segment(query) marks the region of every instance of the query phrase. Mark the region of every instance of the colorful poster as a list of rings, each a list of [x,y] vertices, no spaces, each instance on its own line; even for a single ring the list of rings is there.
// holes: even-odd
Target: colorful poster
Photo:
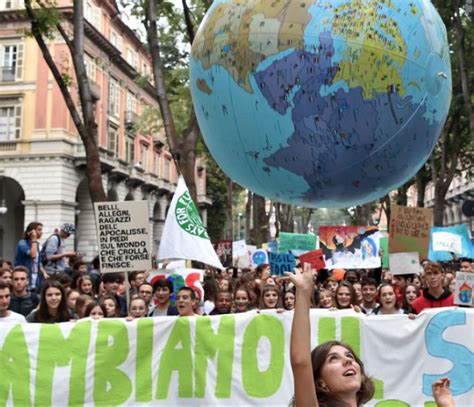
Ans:
[[[474,273],[466,272],[456,272],[456,281],[455,296],[454,303],[458,305],[462,305],[467,306],[474,307],[474,297],[473,293],[474,287]]]
[[[282,253],[278,254],[269,252],[268,256],[270,267],[271,275],[282,276],[284,275],[284,272],[293,272],[295,265],[295,256],[290,253]]]
[[[314,269],[320,270],[326,268],[326,264],[324,260],[323,249],[319,249],[314,251],[308,252],[299,256],[300,264],[302,265],[305,263],[309,263],[311,264],[311,268]]]
[[[294,393],[293,377],[290,362],[290,336],[293,312],[264,311],[212,317],[161,317],[137,319],[129,322],[122,319],[83,320],[59,324],[21,324],[3,323],[0,332],[0,369],[2,373],[0,387],[0,405],[22,406],[96,406],[100,405],[143,406],[289,406]],[[405,315],[367,317],[350,311],[311,310],[311,348],[329,340],[342,340],[350,345],[362,360],[375,385],[374,398],[363,405],[367,407],[396,406],[417,407],[434,405],[431,389],[432,382],[447,375],[450,379],[456,406],[471,407],[474,399],[473,344],[474,309],[465,308],[430,309],[412,321]],[[403,355],[394,360],[391,355]]]
[[[319,229],[319,238],[321,247],[325,256],[326,268],[330,269],[343,268],[352,268],[356,269],[363,268],[377,268],[381,266],[381,260],[379,255],[380,241],[380,233],[377,227],[373,226],[359,227],[361,226],[321,226]]]
[[[176,269],[154,270],[149,275],[147,281],[151,283],[152,285],[161,279],[166,279],[172,282],[173,286],[173,292],[170,298],[172,304],[174,305],[177,291],[183,286],[187,286],[193,289],[198,295],[202,302],[204,298],[204,290],[202,284],[204,270],[196,269],[180,268],[182,269]]]
[[[299,255],[309,251],[315,250],[317,243],[317,236],[309,234],[300,234],[292,233],[280,232],[279,237],[279,244],[278,249],[279,253],[286,253],[290,251],[295,255]]]
[[[460,225],[445,227],[431,227],[431,236],[429,249],[429,260],[434,261],[448,261],[453,260],[452,252],[458,257],[474,258],[474,250],[469,231],[464,223]]]
[[[255,268],[260,265],[264,264],[268,264],[268,256],[266,250],[261,249],[257,249],[253,251],[251,255],[251,259],[252,267]]]
[[[389,266],[389,257],[388,259],[389,251],[389,246],[388,242],[389,238],[387,237],[381,237],[380,240],[380,249],[382,253],[382,268],[388,268]]]
[[[419,252],[408,252],[406,253],[389,253],[389,267],[390,271],[393,275],[416,274],[420,274],[420,269]]]
[[[232,258],[233,252],[232,254],[233,240],[213,240],[212,244],[222,264],[225,268],[232,267]]]
[[[430,236],[430,229],[433,219],[433,209],[429,208],[407,207],[403,206],[393,205],[391,209],[389,237],[389,253],[395,253],[416,251],[420,254],[420,259],[426,259],[428,255]]]

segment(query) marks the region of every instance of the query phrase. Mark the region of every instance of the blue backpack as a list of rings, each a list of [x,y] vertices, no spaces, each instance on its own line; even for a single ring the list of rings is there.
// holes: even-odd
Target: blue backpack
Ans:
[[[48,238],[42,247],[40,252],[39,259],[41,265],[45,266],[48,262],[48,260],[46,252],[47,245],[49,241],[52,237],[56,236],[58,240],[58,249],[61,244],[61,239],[59,235],[60,234],[55,233]],[[57,252],[56,250],[56,252],[55,255]]]

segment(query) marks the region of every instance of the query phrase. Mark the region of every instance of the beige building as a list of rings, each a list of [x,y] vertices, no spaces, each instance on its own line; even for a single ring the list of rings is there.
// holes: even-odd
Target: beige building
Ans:
[[[23,31],[29,28],[29,23],[25,18],[23,0],[0,0],[0,256],[13,260],[16,245],[26,225],[33,220],[44,223],[44,239],[63,222],[75,223],[77,230],[75,236],[67,240],[68,247],[84,254],[90,260],[97,252],[96,234],[92,206],[84,173],[85,159],[84,149],[60,92],[33,38],[26,36]],[[86,65],[96,104],[100,158],[103,171],[103,184],[110,200],[147,200],[155,250],[159,244],[167,208],[175,188],[177,173],[162,134],[142,134],[135,128],[142,114],[151,106],[156,106],[153,89],[150,56],[136,35],[121,19],[116,0],[84,0]],[[72,64],[68,48],[59,35],[47,44],[60,70],[72,76]],[[204,166],[196,166],[198,190],[205,222],[205,207],[210,203],[206,196],[206,175]],[[67,18],[72,16],[72,0],[59,0],[58,6]],[[146,86],[138,86],[136,78],[141,78]]]

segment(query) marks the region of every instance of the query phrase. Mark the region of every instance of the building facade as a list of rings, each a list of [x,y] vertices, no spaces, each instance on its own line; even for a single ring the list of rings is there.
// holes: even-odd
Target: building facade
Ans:
[[[55,81],[50,72],[34,39],[25,34],[30,22],[25,18],[23,0],[0,0],[0,214],[0,230],[0,256],[12,260],[17,242],[27,224],[33,220],[44,223],[44,239],[64,222],[75,223],[77,233],[67,241],[68,249],[83,253],[88,261],[97,254],[97,245],[94,216],[84,171],[85,163],[84,148]],[[177,182],[177,172],[167,148],[163,134],[144,134],[145,130],[137,130],[141,115],[156,104],[153,88],[150,56],[136,35],[122,20],[115,0],[84,0],[85,30],[85,61],[90,84],[94,98],[101,166],[103,170],[103,184],[109,200],[147,200],[154,248],[158,246],[164,224],[165,215]],[[51,53],[61,72],[73,78],[71,57],[67,45],[58,35],[47,43]],[[210,204],[206,194],[206,175],[204,166],[198,165],[196,169],[197,187],[205,222],[205,207]],[[72,0],[59,0],[58,6],[67,19],[72,17]],[[72,93],[77,98],[73,80],[70,87]]]

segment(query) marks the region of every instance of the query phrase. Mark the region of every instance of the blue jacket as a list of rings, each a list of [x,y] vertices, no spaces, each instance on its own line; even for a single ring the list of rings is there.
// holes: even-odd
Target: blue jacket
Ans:
[[[44,280],[43,274],[40,269],[41,265],[39,259],[40,248],[38,243],[37,253],[38,269],[38,275],[35,288],[32,285],[32,272],[34,261],[30,256],[31,248],[31,241],[26,239],[21,239],[17,245],[16,254],[14,262],[14,266],[23,266],[27,268],[29,273],[28,272],[29,284],[29,289],[40,288]]]

